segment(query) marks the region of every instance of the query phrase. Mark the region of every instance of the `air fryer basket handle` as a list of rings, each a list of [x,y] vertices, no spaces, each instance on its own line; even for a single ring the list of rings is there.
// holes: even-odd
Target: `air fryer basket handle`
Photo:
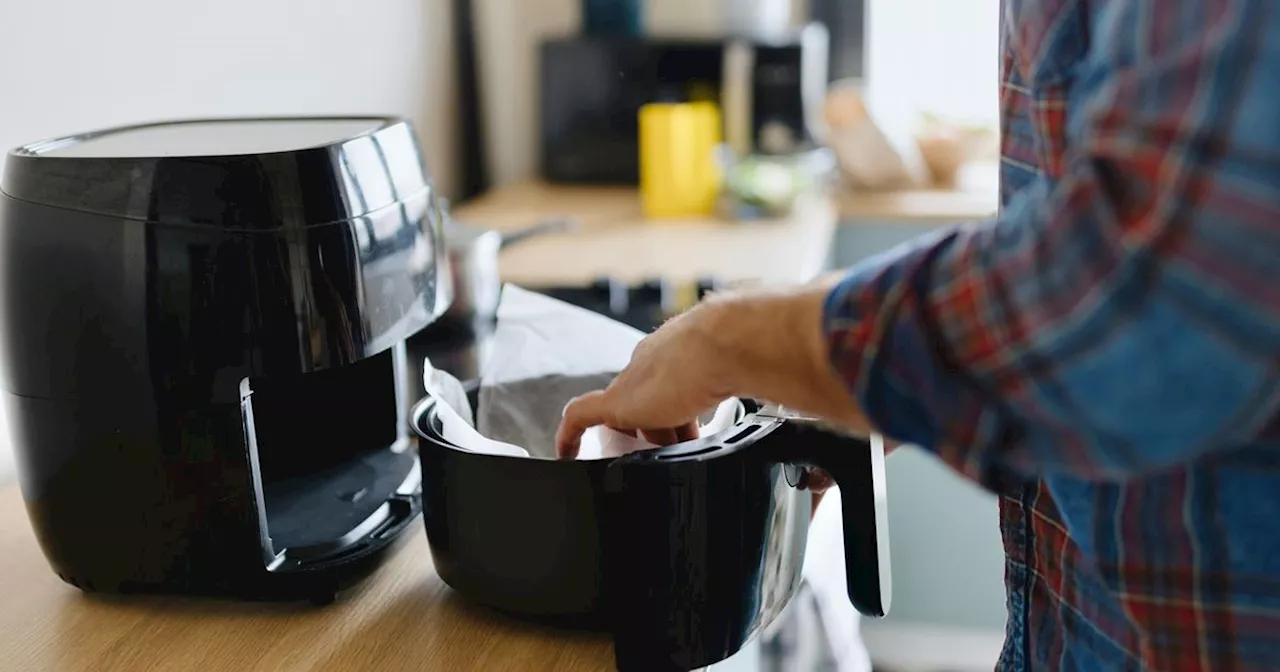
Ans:
[[[802,464],[819,468],[829,473],[840,488],[848,596],[854,607],[865,616],[884,617],[888,612],[891,590],[888,563],[888,538],[882,498],[877,502],[877,488],[883,490],[884,484],[876,482],[883,479],[883,447],[881,442],[845,435],[804,420],[786,420],[771,437],[754,446],[769,461],[786,464]]]

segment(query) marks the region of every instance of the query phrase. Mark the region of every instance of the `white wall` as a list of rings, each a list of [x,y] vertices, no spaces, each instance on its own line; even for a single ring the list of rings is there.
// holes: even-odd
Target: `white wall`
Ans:
[[[222,0],[213,4],[165,0],[0,0],[0,147],[9,148],[28,141],[115,124],[184,116],[260,114],[389,113],[411,116],[419,131],[430,168],[442,189],[451,190],[456,177],[451,170],[454,102],[448,4],[445,0],[380,0],[374,3],[339,0]],[[11,454],[0,431],[0,483],[12,478]]]
[[[999,0],[868,0],[866,79],[867,96],[875,105],[878,122],[892,132],[909,132],[922,112],[931,112],[953,118],[958,121],[994,124],[998,114]]]

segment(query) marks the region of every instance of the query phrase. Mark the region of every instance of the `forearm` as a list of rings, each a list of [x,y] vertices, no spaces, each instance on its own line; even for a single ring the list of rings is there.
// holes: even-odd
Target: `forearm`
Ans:
[[[706,312],[703,320],[710,340],[723,363],[721,369],[727,395],[766,400],[816,417],[848,431],[864,434],[870,430],[864,416],[832,366],[823,327],[825,303],[842,275],[831,275],[799,288],[713,295],[697,309]]]

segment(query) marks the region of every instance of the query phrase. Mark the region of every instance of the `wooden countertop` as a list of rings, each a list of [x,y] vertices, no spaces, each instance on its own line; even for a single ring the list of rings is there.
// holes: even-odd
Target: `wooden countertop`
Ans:
[[[838,204],[841,221],[856,225],[858,221],[961,222],[986,218],[997,212],[998,196],[993,190],[940,189],[918,190],[876,193],[841,192],[838,197]]]
[[[264,604],[158,597],[88,595],[62,582],[47,565],[33,535],[17,487],[0,489],[0,633],[0,669],[29,671],[194,670],[202,672],[316,670],[536,670],[582,672],[613,669],[612,643],[607,636],[539,628],[509,620],[465,604],[435,573],[420,522],[402,538],[378,572],[325,608],[294,604]]]
[[[968,165],[961,169],[955,187],[883,192],[855,192],[846,190],[837,195],[841,222],[856,225],[860,221],[884,222],[889,221],[947,223],[982,219],[992,215],[998,210],[999,192],[999,164],[982,162]]]
[[[606,274],[632,284],[657,277],[679,284],[710,276],[724,282],[799,283],[822,273],[838,220],[833,199],[815,198],[806,200],[789,217],[755,222],[728,222],[709,217],[667,221],[645,221],[641,214],[638,193],[630,188],[562,186],[532,181],[501,187],[453,210],[457,218],[477,226],[509,231],[552,217],[571,216],[577,223],[575,230],[530,239],[501,252],[501,273],[505,281],[533,286],[584,285]]]
[[[823,271],[837,224],[857,225],[862,222],[906,222],[945,223],[984,218],[996,212],[998,199],[995,167],[977,164],[965,170],[956,188],[874,193],[839,192],[834,198],[812,198],[802,203],[789,217],[757,222],[733,222],[707,217],[647,222],[641,214],[639,196],[634,188],[554,185],[532,180],[502,186],[453,210],[456,217],[476,226],[512,231],[550,218],[570,217],[578,224],[573,231],[536,237],[502,251],[500,269],[505,281],[532,286],[583,285],[607,274],[631,284],[658,277],[680,284],[711,276],[724,282],[796,283],[806,281]]]

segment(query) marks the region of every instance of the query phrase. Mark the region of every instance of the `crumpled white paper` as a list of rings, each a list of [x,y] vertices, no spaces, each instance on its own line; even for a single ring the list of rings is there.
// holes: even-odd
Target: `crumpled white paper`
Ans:
[[[655,448],[657,446],[641,438],[624,434],[605,427],[594,427],[587,430],[582,439],[578,460],[614,458],[639,450]],[[739,416],[743,407],[738,399],[726,399],[717,408],[714,414],[708,422],[700,423],[699,436],[708,436],[724,430],[733,425]]]
[[[565,404],[572,396],[603,387],[612,376],[624,369],[645,333],[594,312],[509,284],[503,287],[489,359],[481,365],[480,395],[474,425],[470,420],[470,405],[456,380],[426,364],[424,379],[429,392],[445,401],[453,413],[440,415],[445,438],[459,447],[480,452],[546,459],[555,459],[554,435]],[[597,426],[587,431],[581,443],[578,460],[605,459],[656,446],[642,439]],[[713,415],[700,425],[701,437],[724,430],[735,423],[744,408],[738,399],[728,399],[721,403]],[[519,390],[540,379],[553,381],[529,395],[519,395]]]
[[[486,438],[475,429],[471,406],[463,386],[459,380],[446,372],[436,369],[428,358],[424,362],[424,383],[426,391],[438,400],[437,416],[441,424],[441,436],[452,444],[474,452],[519,457],[529,457],[528,451],[518,446]]]
[[[595,312],[507,283],[503,288],[498,310],[491,356],[482,368],[481,386],[485,387],[553,375],[571,377],[620,372],[629,362],[634,349],[645,336],[643,332]]]

